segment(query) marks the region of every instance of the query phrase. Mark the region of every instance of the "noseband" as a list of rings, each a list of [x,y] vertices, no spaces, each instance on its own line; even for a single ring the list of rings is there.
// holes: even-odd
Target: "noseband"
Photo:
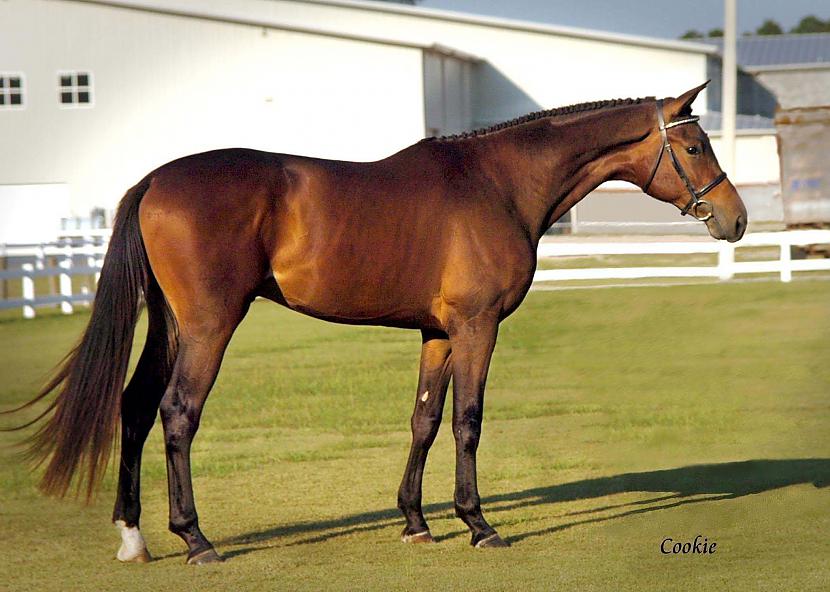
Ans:
[[[696,190],[676,156],[669,142],[667,129],[681,125],[699,121],[699,117],[695,116],[673,121],[666,125],[663,114],[663,100],[659,98],[656,102],[657,117],[662,140],[662,145],[656,162],[652,170],[647,183],[643,186],[643,191],[647,192],[659,168],[664,152],[668,154],[673,165],[679,176],[684,183],[690,197],[689,201],[681,211],[681,215],[685,215],[690,212],[698,220],[705,221],[711,218],[713,214],[713,209],[711,203],[701,198],[713,189],[727,177],[726,173],[722,172],[710,182],[700,189]]]

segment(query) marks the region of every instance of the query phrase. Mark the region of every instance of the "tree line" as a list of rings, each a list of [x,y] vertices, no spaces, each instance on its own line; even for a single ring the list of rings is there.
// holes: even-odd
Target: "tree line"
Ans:
[[[743,33],[744,36],[761,35],[780,35],[786,32],[792,34],[826,33],[830,33],[830,19],[824,20],[813,15],[809,15],[802,18],[796,26],[792,27],[789,31],[785,31],[778,22],[772,19],[767,19],[758,27],[753,31],[747,31]],[[685,32],[680,38],[683,39],[696,39],[706,37],[723,37],[723,30],[720,28],[712,28],[705,35],[698,30],[692,29]]]

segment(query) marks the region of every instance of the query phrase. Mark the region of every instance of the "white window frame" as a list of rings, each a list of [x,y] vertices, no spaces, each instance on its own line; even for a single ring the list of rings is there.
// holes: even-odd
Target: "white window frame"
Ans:
[[[5,97],[4,105],[0,105],[0,111],[14,111],[23,110],[26,108],[27,98],[27,88],[25,76],[23,72],[15,71],[0,71],[0,77],[7,78],[20,78],[20,88],[21,104],[17,105],[12,105],[10,102],[10,87],[6,86],[2,89],[0,89],[0,93]]]
[[[57,96],[59,108],[64,109],[84,109],[93,108],[95,104],[94,79],[93,72],[89,69],[66,69],[56,71],[57,83]],[[88,85],[84,86],[79,86],[74,83],[75,77],[79,74],[84,74],[88,76]],[[77,102],[77,94],[84,90],[89,93],[90,102],[84,103]],[[67,89],[73,93],[73,103],[62,103],[62,93],[67,91]],[[73,81],[72,86],[66,87],[61,84],[61,78],[67,76],[71,76]]]

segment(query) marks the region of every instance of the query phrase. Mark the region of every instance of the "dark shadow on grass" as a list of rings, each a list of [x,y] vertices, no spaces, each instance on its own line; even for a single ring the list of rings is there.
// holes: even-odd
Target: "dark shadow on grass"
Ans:
[[[611,515],[584,519],[533,531],[522,533],[505,538],[508,542],[513,543],[528,538],[556,532],[577,526],[601,522],[645,513],[660,510],[669,509],[685,505],[698,503],[733,499],[740,496],[732,494],[721,494],[709,496],[701,497],[674,496],[679,500],[674,502],[655,506],[643,507]],[[637,502],[627,505],[638,505]]]
[[[669,494],[654,498],[619,504],[606,504],[593,509],[564,513],[560,517],[594,514],[624,508],[632,508],[610,515],[600,515],[508,537],[511,542],[555,532],[576,526],[618,519],[630,516],[692,504],[732,499],[794,485],[810,483],[819,488],[830,485],[830,459],[787,459],[783,460],[759,460],[690,466],[673,469],[624,474],[554,485],[495,495],[482,499],[485,513],[490,514],[521,508],[603,497],[622,493],[651,492]],[[314,543],[355,533],[376,530],[404,523],[395,508],[345,516],[334,519],[283,525],[242,534],[218,542],[223,545],[255,544],[293,535],[311,535],[288,544],[294,545]],[[431,519],[453,517],[453,503],[447,502],[424,506],[425,515]],[[241,555],[264,547],[253,546],[229,552],[228,556]],[[441,536],[438,540],[467,535],[465,530]]]

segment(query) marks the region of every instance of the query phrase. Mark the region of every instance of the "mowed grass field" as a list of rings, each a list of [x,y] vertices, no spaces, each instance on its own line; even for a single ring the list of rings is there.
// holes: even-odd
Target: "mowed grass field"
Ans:
[[[229,561],[201,567],[184,566],[184,545],[167,530],[167,493],[160,425],[154,429],[144,453],[142,530],[155,561],[148,565],[121,565],[113,558],[120,539],[109,518],[115,490],[112,470],[93,504],[43,498],[13,449],[21,434],[0,433],[0,590],[688,590],[830,590],[830,281],[802,281],[788,285],[772,282],[535,292],[502,327],[488,382],[483,438],[479,453],[479,482],[486,517],[513,546],[504,550],[473,550],[465,526],[452,515],[454,445],[447,414],[426,469],[424,499],[436,546],[400,544],[402,521],[393,507],[409,444],[408,422],[415,395],[420,338],[417,332],[327,324],[257,301],[231,344],[194,445],[194,483],[202,528]],[[81,314],[0,321],[0,406],[5,409],[29,399],[50,369],[73,344],[89,317]],[[662,540],[691,541],[698,534],[718,544],[712,555],[663,555]],[[2,417],[5,426],[24,419]]]

